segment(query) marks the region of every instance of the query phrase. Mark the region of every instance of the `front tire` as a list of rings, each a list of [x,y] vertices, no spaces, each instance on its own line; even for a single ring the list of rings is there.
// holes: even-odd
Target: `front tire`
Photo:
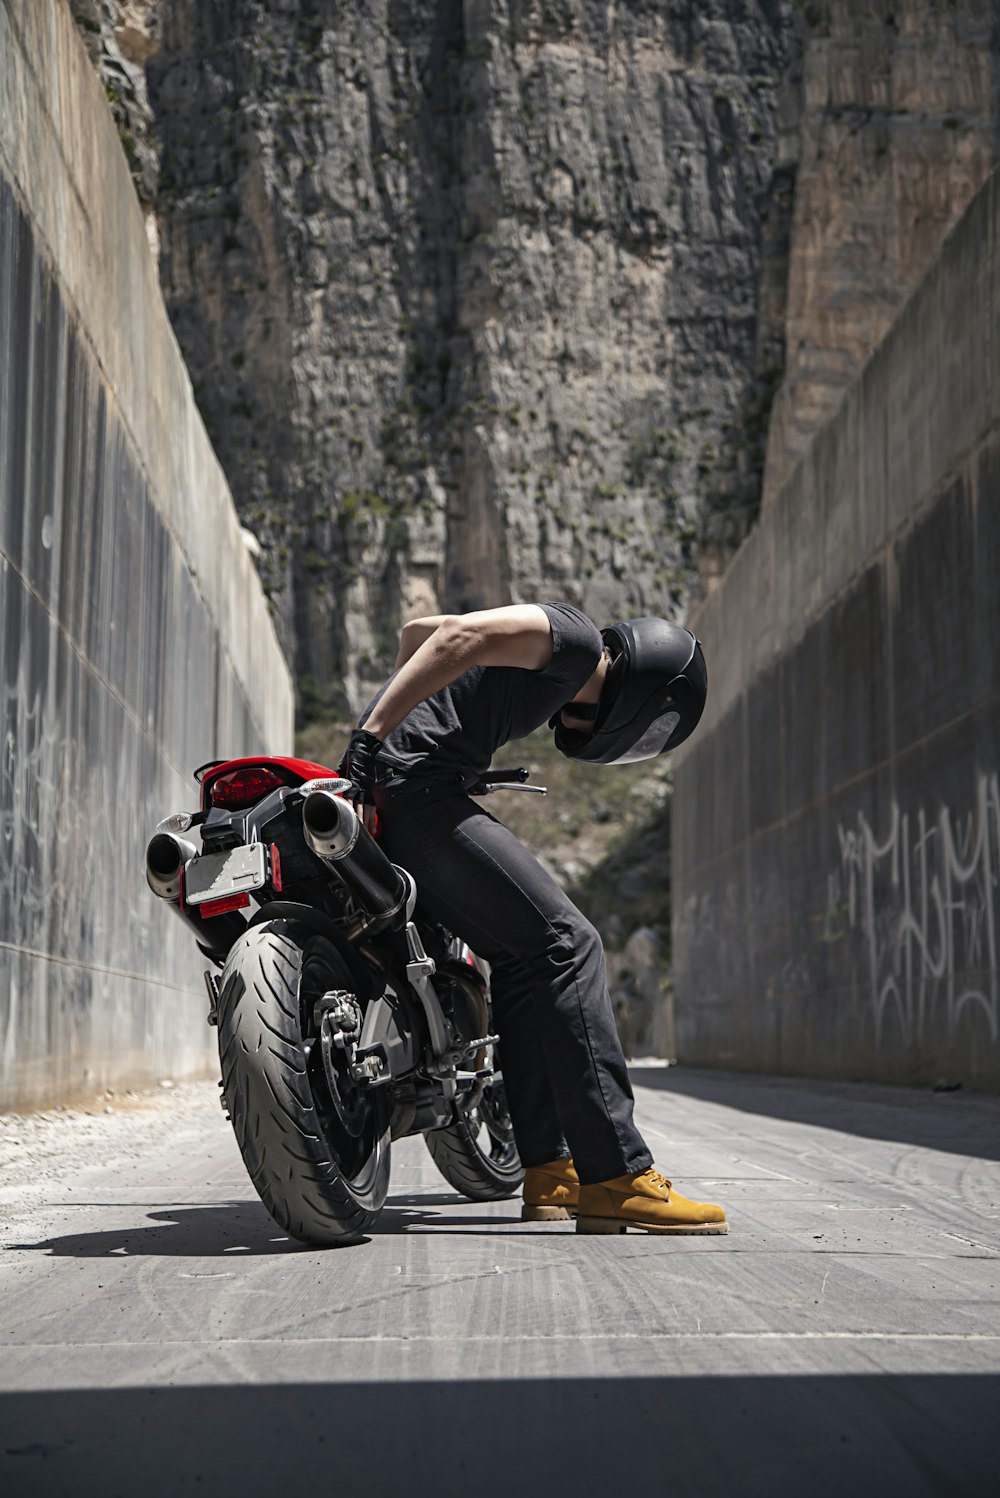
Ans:
[[[428,1131],[424,1137],[430,1154],[442,1176],[458,1192],[471,1200],[486,1201],[503,1199],[515,1195],[522,1185],[524,1172],[515,1144],[502,1080],[498,1078],[484,1092],[479,1104],[473,1110],[459,1109],[453,1122],[444,1128]]]
[[[357,1242],[375,1223],[387,1195],[389,1179],[389,1138],[379,1095],[355,1089],[345,1068],[335,1096],[321,1060],[314,1015],[316,1000],[330,989],[351,990],[351,977],[333,943],[287,920],[274,920],[249,929],[232,948],[221,976],[218,1021],[224,1099],[249,1176],[267,1210],[285,1231],[304,1242],[327,1246]]]

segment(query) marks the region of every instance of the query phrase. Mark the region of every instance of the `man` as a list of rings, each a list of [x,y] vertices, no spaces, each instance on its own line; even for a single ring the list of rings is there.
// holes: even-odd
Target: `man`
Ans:
[[[404,627],[394,674],[366,711],[349,744],[348,765],[370,831],[379,812],[380,842],[390,859],[415,873],[422,908],[491,962],[494,1012],[501,1040],[503,1074],[516,1143],[526,1171],[523,1216],[534,1221],[576,1215],[580,1232],[622,1232],[629,1226],[655,1232],[718,1233],[729,1231],[722,1207],[686,1200],[652,1166],[652,1156],[633,1121],[633,1096],[613,1017],[599,935],[513,834],[467,795],[501,745],[549,722],[560,750],[571,757],[606,765],[651,757],[680,742],[696,725],[705,700],[707,677],[701,649],[689,632],[660,619],[632,620],[601,631],[571,604],[514,606],[413,620]]]

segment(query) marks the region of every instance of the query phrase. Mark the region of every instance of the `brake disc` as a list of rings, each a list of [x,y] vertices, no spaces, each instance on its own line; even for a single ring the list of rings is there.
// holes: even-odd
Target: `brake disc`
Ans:
[[[366,1123],[368,1110],[361,1090],[351,1077],[350,1070],[361,1029],[362,1012],[355,996],[345,991],[331,991],[318,1001],[319,1039],[323,1070],[333,1110],[346,1132],[355,1139],[360,1136]]]

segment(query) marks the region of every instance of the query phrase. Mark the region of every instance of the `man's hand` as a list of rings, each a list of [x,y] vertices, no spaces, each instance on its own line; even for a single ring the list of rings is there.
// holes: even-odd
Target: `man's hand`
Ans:
[[[375,735],[363,729],[357,729],[352,734],[346,756],[346,772],[355,789],[353,798],[359,815],[366,830],[374,835],[377,828],[377,814],[374,802],[374,793],[376,785],[385,778],[384,768],[378,764],[378,755],[383,746],[382,741]]]

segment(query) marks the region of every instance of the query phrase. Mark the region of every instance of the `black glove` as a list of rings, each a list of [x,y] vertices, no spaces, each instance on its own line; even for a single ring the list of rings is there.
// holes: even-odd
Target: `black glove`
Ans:
[[[383,746],[383,741],[363,728],[352,733],[346,756],[346,772],[358,793],[356,799],[367,805],[374,804],[374,787],[386,778],[384,768],[378,764],[378,755]]]

